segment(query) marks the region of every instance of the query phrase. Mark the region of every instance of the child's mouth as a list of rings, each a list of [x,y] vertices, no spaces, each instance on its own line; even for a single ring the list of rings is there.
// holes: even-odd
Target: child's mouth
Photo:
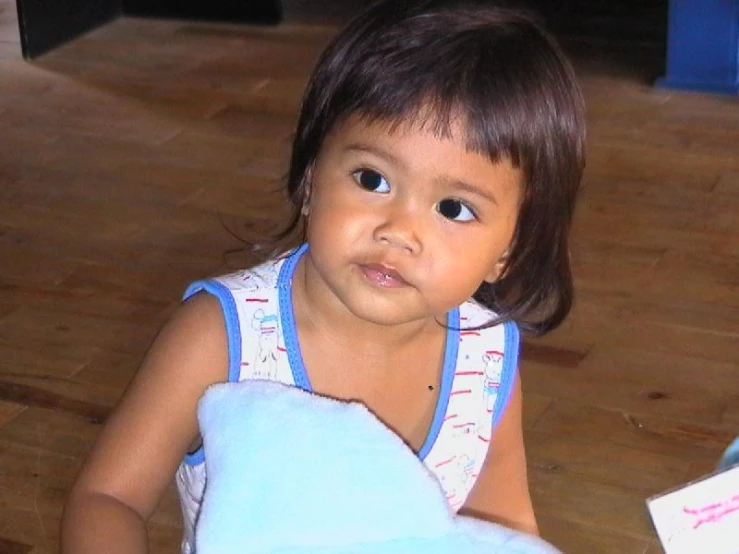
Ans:
[[[396,288],[408,286],[409,284],[397,271],[381,264],[361,264],[360,268],[364,276],[373,283],[386,288]]]

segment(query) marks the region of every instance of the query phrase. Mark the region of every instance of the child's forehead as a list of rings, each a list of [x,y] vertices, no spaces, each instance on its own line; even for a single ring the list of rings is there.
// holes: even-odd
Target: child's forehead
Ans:
[[[371,113],[355,112],[337,122],[330,134],[335,137],[339,136],[372,134],[374,138],[405,139],[421,136],[430,136],[439,140],[446,140],[463,144],[466,150],[472,153],[498,157],[498,153],[491,152],[475,147],[477,141],[471,136],[473,132],[465,114],[458,110],[441,113],[427,107],[422,107],[407,112],[399,116],[390,117]]]

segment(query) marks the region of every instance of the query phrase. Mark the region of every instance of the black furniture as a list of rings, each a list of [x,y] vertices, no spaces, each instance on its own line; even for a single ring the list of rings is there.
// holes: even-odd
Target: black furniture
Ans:
[[[19,18],[21,45],[24,58],[29,59],[35,58],[57,46],[121,15],[175,19],[192,19],[270,25],[280,23],[282,16],[281,0],[53,0],[16,0]]]

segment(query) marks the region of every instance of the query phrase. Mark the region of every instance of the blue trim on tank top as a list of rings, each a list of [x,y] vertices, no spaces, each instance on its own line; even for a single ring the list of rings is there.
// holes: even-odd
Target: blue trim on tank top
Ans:
[[[515,322],[509,321],[504,324],[504,355],[502,372],[500,385],[493,412],[492,421],[492,430],[496,428],[509,403],[518,370],[519,346],[519,331]]]
[[[233,382],[238,380],[242,355],[241,348],[242,343],[237,308],[233,296],[228,288],[220,283],[208,280],[201,280],[193,283],[187,288],[182,299],[186,300],[198,292],[205,291],[216,297],[220,302],[223,314],[227,336],[229,365],[228,370],[228,381]],[[184,460],[186,464],[193,466],[204,462],[204,450],[202,444],[198,449],[191,453],[186,454]]]
[[[277,283],[279,299],[280,321],[283,331],[284,342],[295,386],[308,392],[314,392],[302,358],[295,320],[292,293],[292,280],[297,265],[308,246],[307,242],[293,252],[284,262],[280,270]]]
[[[455,308],[448,313],[446,326],[447,326],[445,350],[439,394],[432,422],[425,440],[418,453],[418,458],[424,460],[434,446],[445,419],[455,375],[460,337],[460,321],[459,308]]]

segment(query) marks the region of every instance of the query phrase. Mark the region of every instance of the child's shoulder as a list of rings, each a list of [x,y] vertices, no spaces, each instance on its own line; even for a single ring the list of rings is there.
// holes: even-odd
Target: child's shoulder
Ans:
[[[514,321],[508,321],[490,324],[498,319],[498,314],[494,311],[471,298],[459,307],[460,348],[468,355],[478,352],[482,352],[486,355],[502,356],[504,352],[509,352],[508,358],[516,362],[519,348],[520,336],[518,328]]]
[[[470,298],[459,306],[460,326],[463,328],[471,328],[485,326],[493,329],[498,328],[502,328],[508,326],[515,326],[514,322],[501,323],[497,325],[489,326],[489,323],[498,319],[498,315],[495,311],[472,298]]]
[[[275,288],[280,280],[281,273],[285,264],[294,264],[296,260],[295,252],[291,251],[281,256],[269,259],[250,267],[233,271],[195,282],[190,288],[200,290],[206,282],[220,283],[233,292],[244,291],[254,291]]]
[[[269,260],[256,266],[240,270],[218,277],[217,279],[226,283],[233,289],[246,289],[272,287],[277,283],[281,267],[285,261],[283,257],[282,259]]]

